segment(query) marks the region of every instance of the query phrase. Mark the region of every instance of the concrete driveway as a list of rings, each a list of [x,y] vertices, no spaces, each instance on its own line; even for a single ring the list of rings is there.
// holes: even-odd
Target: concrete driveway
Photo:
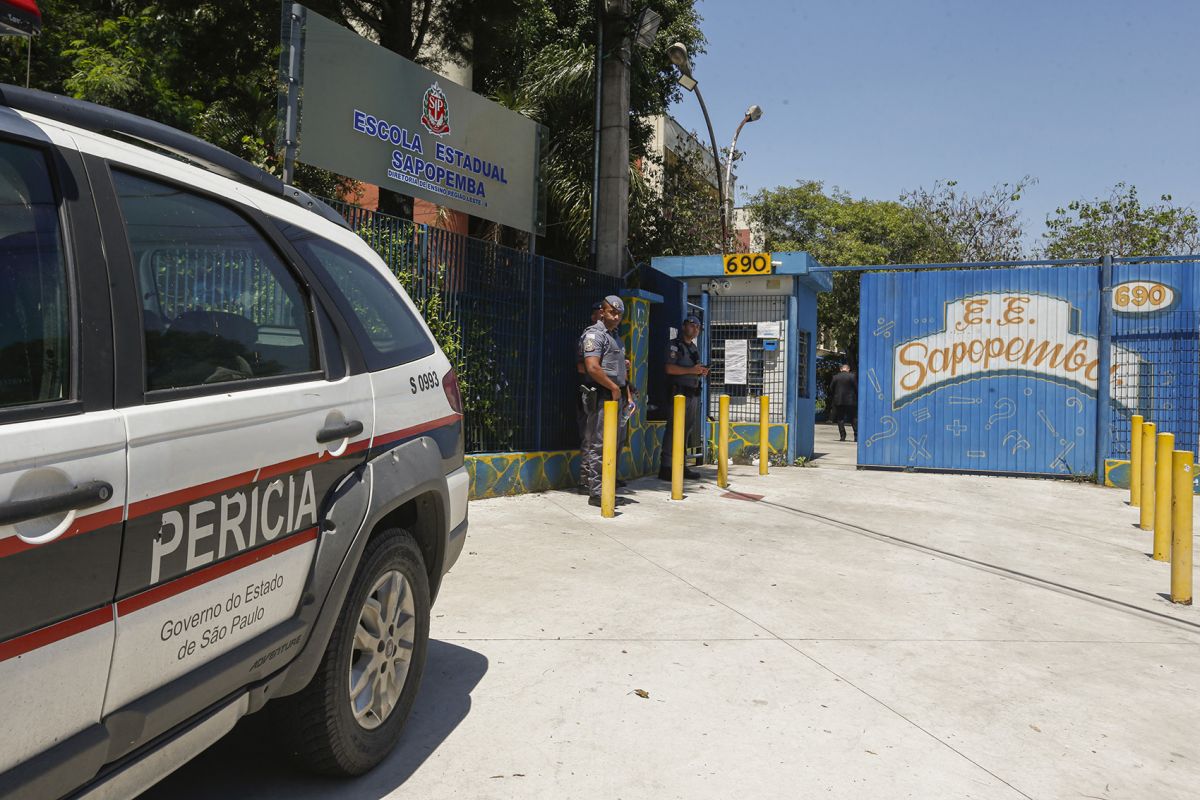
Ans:
[[[658,480],[636,481],[618,519],[603,521],[581,496],[562,492],[473,503],[467,551],[446,582],[437,608],[424,684],[402,745],[382,767],[355,781],[332,782],[299,774],[261,750],[262,733],[239,730],[145,796],[149,798],[700,798],[1195,798],[1200,790],[1200,612],[1167,603],[1169,568],[1148,558],[1150,535],[1135,530],[1124,493],[1079,483],[853,471],[851,443],[829,442],[824,467],[780,469],[761,479],[753,468],[734,468],[735,497],[725,497],[708,477],[676,504]]]

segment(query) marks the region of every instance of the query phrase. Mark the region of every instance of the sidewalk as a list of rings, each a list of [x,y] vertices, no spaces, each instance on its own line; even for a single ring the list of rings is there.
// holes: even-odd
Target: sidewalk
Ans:
[[[815,469],[778,469],[762,478],[750,466],[732,469],[737,497],[726,497],[710,480],[689,485],[686,501],[671,503],[667,484],[640,480],[616,519],[604,521],[582,496],[561,492],[472,503],[468,549],[447,580],[435,612],[430,662],[404,745],[381,769],[353,782],[332,783],[305,777],[255,754],[255,743],[235,733],[147,797],[340,798],[869,798],[1194,798],[1200,781],[1200,744],[1192,734],[1200,707],[1200,612],[1164,601],[1170,568],[1148,559],[1149,534],[1135,530],[1124,492],[1065,482],[833,469],[817,460]]]
[[[857,469],[857,445],[850,427],[846,426],[847,440],[843,442],[839,440],[836,424],[818,423],[814,428],[815,435],[813,465],[826,469]]]

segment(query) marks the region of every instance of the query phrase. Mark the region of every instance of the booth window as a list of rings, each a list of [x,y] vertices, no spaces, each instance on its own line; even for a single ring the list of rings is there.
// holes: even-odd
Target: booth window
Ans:
[[[809,372],[810,332],[801,330],[798,334],[797,339],[798,366],[797,383],[798,388],[797,397],[808,400],[811,396],[809,378]]]

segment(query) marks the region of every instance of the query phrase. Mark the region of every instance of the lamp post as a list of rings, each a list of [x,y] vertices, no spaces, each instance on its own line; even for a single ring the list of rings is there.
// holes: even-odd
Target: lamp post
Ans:
[[[723,253],[728,240],[725,201],[719,154],[710,117],[698,86],[698,82],[694,79],[686,47],[680,41],[668,46],[667,53],[669,58],[680,72],[679,84],[685,89],[694,93],[698,99],[708,130],[716,172],[721,230],[721,248]]]
[[[734,205],[733,190],[731,179],[732,166],[734,162],[737,142],[741,131],[746,123],[756,121],[762,117],[762,108],[755,103],[749,107],[736,129],[729,152],[725,176],[725,197],[728,209],[726,218],[731,219]]]

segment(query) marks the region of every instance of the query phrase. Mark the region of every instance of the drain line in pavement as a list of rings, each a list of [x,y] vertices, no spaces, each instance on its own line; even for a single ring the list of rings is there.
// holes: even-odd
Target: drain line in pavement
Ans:
[[[1151,617],[1156,621],[1188,629],[1190,633],[1200,631],[1200,624],[1057,582],[937,548],[812,512],[802,510],[764,499],[758,504],[815,520],[848,532],[930,554],[948,560],[1032,585],[1106,605],[1120,611]]]

